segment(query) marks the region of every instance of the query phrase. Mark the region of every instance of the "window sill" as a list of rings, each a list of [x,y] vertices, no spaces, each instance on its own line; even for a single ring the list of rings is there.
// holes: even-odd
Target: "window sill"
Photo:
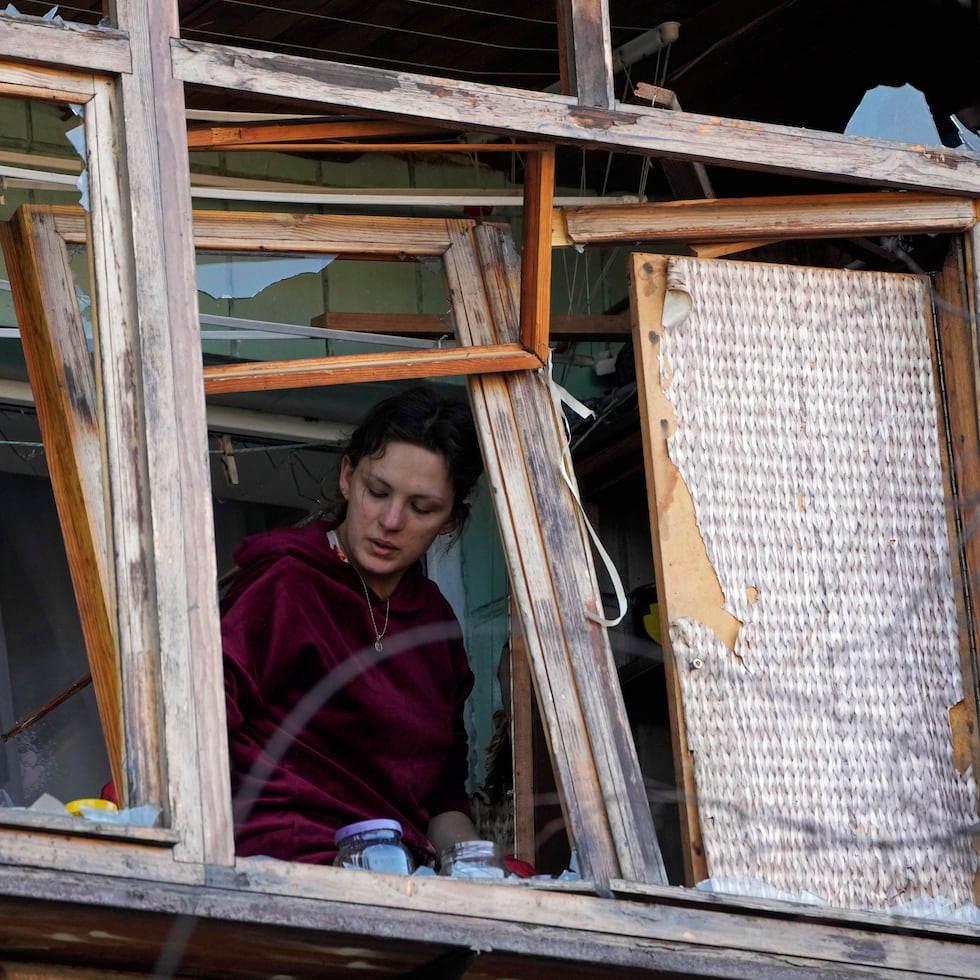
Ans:
[[[90,819],[68,815],[38,813],[0,807],[0,831],[23,831],[51,833],[73,837],[137,843],[143,845],[157,845],[163,847],[171,847],[180,842],[180,834],[173,829],[98,822]]]

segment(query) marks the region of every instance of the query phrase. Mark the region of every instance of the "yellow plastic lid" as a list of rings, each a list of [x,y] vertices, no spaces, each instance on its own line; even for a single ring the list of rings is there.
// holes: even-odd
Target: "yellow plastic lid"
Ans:
[[[108,811],[117,811],[117,806],[112,802],[104,799],[94,798],[80,799],[71,801],[65,804],[66,809],[72,814],[76,816],[82,816],[81,809],[83,807]]]

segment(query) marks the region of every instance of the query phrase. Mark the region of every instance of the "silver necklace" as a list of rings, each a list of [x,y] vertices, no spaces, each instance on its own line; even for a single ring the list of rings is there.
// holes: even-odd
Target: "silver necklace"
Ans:
[[[382,639],[388,629],[390,609],[390,595],[386,601],[385,619],[383,629],[378,630],[368,589],[366,583],[355,564],[344,555],[345,560],[355,572],[362,586],[375,638],[374,649],[380,654],[383,650]],[[346,553],[346,548],[335,530],[334,532],[341,549]],[[329,543],[331,531],[327,531],[327,537]]]
[[[386,601],[385,619],[383,628],[379,631],[377,625],[372,604],[366,584],[358,569],[350,562],[361,583],[368,609],[373,630],[375,634],[375,639],[374,648],[379,653],[383,651],[382,638],[386,632],[389,624],[390,602],[390,596]]]

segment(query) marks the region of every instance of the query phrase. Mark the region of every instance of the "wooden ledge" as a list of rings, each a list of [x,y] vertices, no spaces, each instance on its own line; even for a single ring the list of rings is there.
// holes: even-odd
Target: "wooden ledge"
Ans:
[[[63,836],[86,838],[172,847],[180,842],[181,836],[177,831],[167,828],[138,826],[97,821],[69,815],[52,814],[5,808],[0,808],[0,833],[24,831],[35,833],[48,833]]]

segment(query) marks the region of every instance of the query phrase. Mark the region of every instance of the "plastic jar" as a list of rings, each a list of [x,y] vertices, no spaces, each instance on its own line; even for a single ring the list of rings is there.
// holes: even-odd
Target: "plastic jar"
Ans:
[[[469,840],[455,843],[441,852],[440,875],[462,878],[504,878],[507,874],[501,854],[494,841],[487,840]]]
[[[380,818],[357,822],[339,829],[334,836],[338,852],[333,863],[339,867],[409,875],[414,871],[414,862],[410,852],[402,840],[402,827],[398,820]]]

